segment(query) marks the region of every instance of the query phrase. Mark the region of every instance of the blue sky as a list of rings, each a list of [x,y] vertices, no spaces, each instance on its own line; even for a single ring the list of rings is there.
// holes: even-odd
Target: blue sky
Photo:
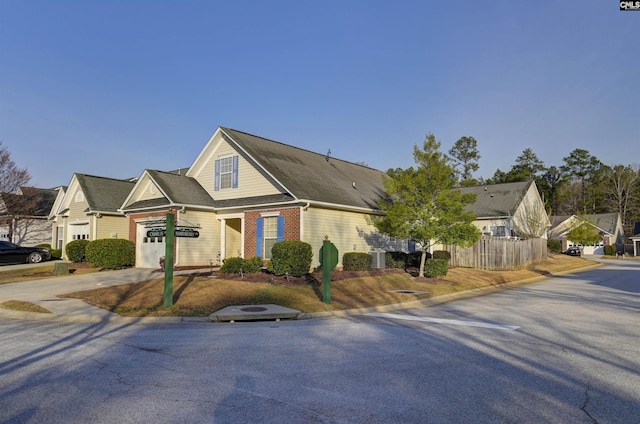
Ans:
[[[119,178],[139,176],[144,168],[166,170],[190,165],[218,126],[225,126],[303,148],[350,161],[362,161],[379,170],[413,165],[412,150],[429,133],[435,134],[445,152],[462,136],[475,136],[482,159],[476,177],[491,177],[496,169],[509,170],[523,150],[530,147],[547,166],[557,165],[576,148],[585,149],[608,165],[640,163],[640,12],[622,12],[616,0],[553,1],[485,0],[432,1],[428,0],[256,1],[63,1],[0,0],[0,138],[18,166],[29,169],[35,187],[66,186],[75,172]]]

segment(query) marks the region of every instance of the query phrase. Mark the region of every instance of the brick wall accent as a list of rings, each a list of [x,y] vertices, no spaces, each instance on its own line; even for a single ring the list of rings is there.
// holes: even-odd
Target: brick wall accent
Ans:
[[[164,212],[143,213],[137,214],[133,214],[129,215],[129,240],[134,242],[135,245],[137,242],[137,223],[134,221],[136,220],[153,217],[164,218],[169,211],[162,211]],[[174,216],[177,214],[176,211],[173,211]]]
[[[245,212],[245,231],[244,238],[245,258],[256,256],[256,231],[257,227],[256,223],[258,218],[262,217],[263,213],[273,213],[278,212],[280,216],[284,216],[285,227],[284,236],[284,240],[300,240],[300,207],[292,207],[294,208],[276,209],[269,209]]]

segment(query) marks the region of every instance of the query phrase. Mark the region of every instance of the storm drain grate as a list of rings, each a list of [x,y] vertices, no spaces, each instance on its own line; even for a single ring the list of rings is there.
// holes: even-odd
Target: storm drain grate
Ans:
[[[390,292],[396,293],[409,294],[411,294],[416,295],[425,293],[427,293],[423,291],[409,290],[394,290]]]
[[[263,312],[267,310],[267,308],[263,307],[255,306],[251,306],[249,307],[241,308],[240,310],[244,312]]]

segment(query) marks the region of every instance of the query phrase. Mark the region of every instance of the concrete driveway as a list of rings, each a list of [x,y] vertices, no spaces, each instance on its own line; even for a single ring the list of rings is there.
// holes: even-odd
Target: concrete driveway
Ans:
[[[79,299],[68,299],[58,298],[57,295],[96,288],[134,283],[163,277],[164,273],[159,273],[150,268],[132,268],[121,270],[104,271],[89,274],[62,276],[25,282],[0,284],[0,303],[10,300],[19,300],[34,303],[52,312],[52,314],[48,314],[21,312],[0,308],[0,314],[8,317],[28,319],[87,322],[120,321],[140,321],[142,318],[127,318],[90,305]],[[0,272],[15,269],[28,269],[34,267],[33,263],[32,264],[8,265],[0,268]],[[163,322],[180,321],[180,317],[172,318],[145,318],[145,320],[159,320]],[[174,275],[179,275],[181,271],[176,271]],[[194,272],[190,270],[181,272]]]

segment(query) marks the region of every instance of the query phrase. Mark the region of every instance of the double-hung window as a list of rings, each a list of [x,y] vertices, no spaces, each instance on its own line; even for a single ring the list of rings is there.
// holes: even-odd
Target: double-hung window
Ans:
[[[215,162],[215,191],[239,187],[238,186],[238,156],[227,156],[219,158]]]
[[[257,237],[256,244],[256,256],[259,256],[266,260],[272,259],[272,254],[271,249],[276,242],[284,240],[284,216],[266,216],[264,217],[258,218],[256,225],[257,225],[256,233]]]

